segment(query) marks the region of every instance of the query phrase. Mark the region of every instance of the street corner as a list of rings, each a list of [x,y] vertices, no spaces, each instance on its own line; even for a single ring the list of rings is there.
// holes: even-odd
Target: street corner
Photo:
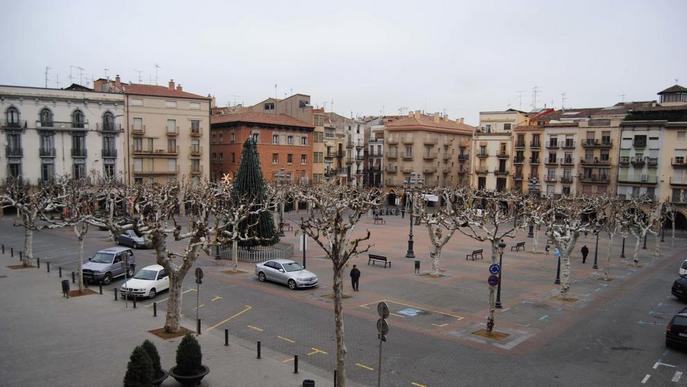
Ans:
[[[447,332],[448,335],[477,343],[494,347],[505,350],[511,350],[535,335],[536,332],[532,329],[526,329],[516,328],[499,324],[491,333],[487,332],[485,323],[475,323],[467,326],[462,329]]]

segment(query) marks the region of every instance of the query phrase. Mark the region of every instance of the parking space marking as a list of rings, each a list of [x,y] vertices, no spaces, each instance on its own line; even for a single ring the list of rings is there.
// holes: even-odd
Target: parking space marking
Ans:
[[[679,371],[676,371],[671,381],[676,383],[680,381],[681,378],[683,373]]]
[[[370,371],[374,371],[374,368],[368,366],[360,363],[355,363],[355,365],[361,368],[366,369]]]
[[[418,387],[426,387],[426,385],[414,382],[411,382],[411,385]]]
[[[165,298],[158,300],[154,301],[157,303],[159,303],[166,302],[169,298],[169,297],[165,297]],[[195,289],[187,289],[187,290],[181,292],[182,295],[192,291],[195,291]],[[153,305],[153,303],[150,303],[146,305],[147,308],[151,308]]]
[[[657,361],[653,366],[653,369],[657,369],[660,366],[670,367],[674,368],[677,366],[669,364],[660,362],[661,361]]]
[[[464,319],[464,317],[450,313],[428,308],[423,306],[419,306],[401,302],[388,299],[382,299],[380,300],[360,305],[358,306],[369,309],[369,306],[381,302],[386,302],[401,305],[408,307],[426,311],[447,316],[460,320]]]
[[[401,318],[405,318],[405,316],[394,313],[390,313],[390,315]]]
[[[444,327],[448,325],[447,323],[441,324],[436,324],[432,323],[433,326],[440,327]]]
[[[544,315],[539,318],[540,321],[542,321],[549,318],[549,315],[547,314],[548,315]]]
[[[204,307],[205,305],[206,304],[202,304],[198,305],[198,307],[199,309]]]
[[[252,309],[252,305],[244,305],[244,309],[237,313],[231,316],[224,320],[223,320],[216,324],[206,329],[206,332],[210,331],[218,327],[247,312]]]
[[[312,351],[307,354],[309,356],[320,353],[324,355],[328,355],[328,353],[327,352],[317,348],[313,347],[311,347]]]
[[[290,357],[282,361],[282,363],[287,363],[295,360],[294,359],[293,357],[292,357]]]
[[[642,384],[646,384],[646,383],[649,379],[651,375],[647,374],[646,374],[644,378],[643,378],[641,382]]]
[[[295,341],[289,338],[281,336],[277,336],[277,338],[282,339],[280,340],[286,341],[291,343],[295,343]]]
[[[216,296],[211,299],[212,303],[213,302],[223,299],[224,298],[220,296]]]
[[[261,328],[250,325],[247,325],[248,328],[259,332],[263,332],[263,329]]]

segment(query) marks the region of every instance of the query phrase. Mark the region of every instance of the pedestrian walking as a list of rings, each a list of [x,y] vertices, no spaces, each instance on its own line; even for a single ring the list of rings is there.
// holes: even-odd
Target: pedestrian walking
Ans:
[[[581,249],[582,256],[583,258],[582,262],[583,264],[586,263],[586,259],[589,253],[589,250],[587,246],[585,244]]]
[[[353,267],[350,272],[350,275],[352,283],[352,287],[354,291],[359,291],[359,280],[361,273],[359,269],[358,269],[356,265],[353,265]]]

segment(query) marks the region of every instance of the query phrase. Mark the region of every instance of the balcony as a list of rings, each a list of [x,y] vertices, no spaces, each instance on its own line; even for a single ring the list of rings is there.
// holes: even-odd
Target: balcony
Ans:
[[[477,157],[481,159],[487,158],[489,156],[488,152],[479,152],[478,154],[477,152]]]
[[[3,129],[22,129],[27,126],[27,122],[25,120],[21,120],[9,121],[4,120],[0,125]]]
[[[533,165],[539,165],[540,163],[539,158],[530,158],[530,164]]]
[[[612,141],[609,139],[602,139],[601,141],[598,139],[586,139],[582,144],[583,148],[608,148],[612,147]]]
[[[351,149],[355,146],[354,145],[350,138],[347,142],[346,147],[347,149]]]
[[[560,178],[561,183],[566,184],[571,184],[573,180],[573,177],[571,176],[567,176],[565,175]]]
[[[104,158],[116,158],[117,156],[117,149],[105,148],[104,147],[101,151],[101,156]]]
[[[619,183],[642,184],[654,185],[657,184],[657,176],[639,175],[641,176],[625,176],[621,175],[617,177]]]
[[[646,159],[648,167],[653,169],[658,167],[658,158],[647,157]]]
[[[385,170],[387,173],[396,174],[398,170],[398,166],[394,165],[387,165],[385,168]]]
[[[523,156],[516,156],[513,161],[514,164],[519,165],[523,164],[525,160],[525,157]]]
[[[574,149],[575,147],[575,142],[573,141],[565,141],[561,146],[562,149]]]
[[[423,159],[428,160],[432,160],[436,159],[437,155],[436,152],[425,152],[423,155]]]
[[[135,155],[159,156],[162,157],[176,156],[179,152],[179,145],[174,147],[167,147],[167,149],[155,149],[157,150],[149,149],[142,149],[144,148],[137,149],[134,147],[132,147],[132,154]]]
[[[494,175],[499,176],[508,176],[509,172],[506,170],[495,170],[494,173]]]
[[[403,174],[409,174],[413,172],[413,168],[410,166],[404,166],[402,169]]]
[[[413,156],[411,152],[411,154],[405,153],[402,155],[402,159],[405,160],[413,160]]]
[[[435,174],[437,171],[437,167],[435,166],[431,166],[427,167],[424,167],[423,170],[423,174]]]
[[[574,165],[574,158],[570,157],[560,158],[560,164],[562,165],[571,166],[569,165]]]
[[[559,149],[559,146],[557,142],[549,142],[546,146],[547,149]]]
[[[134,175],[143,175],[147,176],[164,175],[177,175],[179,172],[179,166],[174,167],[176,168],[161,170],[153,170],[149,169],[143,170],[135,170],[133,171]]]
[[[525,142],[523,141],[521,142],[519,141],[515,143],[515,148],[517,149],[521,149],[525,148]]]
[[[412,145],[414,142],[413,138],[409,136],[405,136],[407,137],[403,137],[402,142],[404,144],[408,145]]]
[[[191,129],[190,134],[191,137],[197,138],[202,137],[202,128],[198,128],[196,129]]]
[[[469,140],[463,140],[459,142],[459,147],[462,148],[469,148],[471,145],[471,141]]]
[[[72,148],[71,151],[71,156],[74,158],[86,158],[87,156],[87,149],[85,148]]]
[[[531,141],[530,144],[530,148],[535,149],[540,149],[541,147],[541,143],[538,141]]]
[[[200,145],[191,145],[189,149],[190,156],[193,157],[200,157],[202,154],[202,146]]]
[[[645,148],[647,145],[646,140],[642,141],[634,140],[633,143],[633,147],[636,148]]]
[[[496,155],[498,159],[508,159],[510,157],[508,153],[506,152],[500,152]]]
[[[469,154],[462,153],[458,155],[458,158],[459,162],[463,162],[469,160]]]
[[[556,159],[554,158],[549,158],[545,160],[545,165],[557,165],[558,163]]]
[[[580,160],[580,164],[586,165],[599,166],[610,166],[610,160],[601,160],[598,158],[585,158]]]
[[[347,157],[345,160],[346,165],[352,165],[353,163],[353,158],[351,157]]]
[[[36,123],[36,128],[39,129],[65,130],[71,130],[69,131],[78,130],[85,130],[89,129],[89,122],[56,121],[49,121],[41,122],[39,119]]]
[[[669,180],[670,184],[671,185],[676,186],[687,187],[687,178],[676,178],[671,176]]]
[[[178,135],[178,131],[177,133],[176,129],[172,130],[169,128],[167,128],[166,135],[169,137],[177,137]]]
[[[608,175],[582,175],[580,179],[583,183],[598,183],[605,184],[609,183],[610,180]]]
[[[203,167],[202,165],[198,165],[196,168],[192,168],[190,172],[191,175],[193,176],[197,176],[202,174],[203,172]]]
[[[136,136],[144,135],[146,131],[146,127],[147,126],[143,125],[139,128],[132,127],[131,131],[132,135],[138,135]]]
[[[399,141],[398,137],[389,137],[386,141],[387,144],[392,145],[396,145],[400,142]]]
[[[628,157],[624,157],[619,160],[619,166],[622,167],[628,167],[630,164],[630,158]]]
[[[97,123],[96,126],[96,131],[112,133],[121,132],[122,130],[121,124],[116,124],[118,125],[112,124],[103,124]]]
[[[642,168],[645,164],[645,162],[644,158],[636,157],[632,159],[630,161],[633,167],[638,168]]]
[[[386,153],[386,157],[389,159],[397,159],[398,157],[398,155],[396,151],[392,152],[393,151],[387,151]]]
[[[555,175],[547,175],[544,177],[544,181],[550,183],[558,181]]]
[[[327,152],[324,156],[325,159],[332,160],[335,156],[335,154],[330,152]]]
[[[53,147],[49,148],[41,147],[39,149],[39,156],[42,157],[55,157],[56,153],[55,148]]]
[[[524,177],[522,173],[517,173],[513,176],[515,181],[522,181]]]
[[[487,167],[479,166],[477,167],[475,167],[475,173],[478,174],[487,174],[488,172],[488,171]]]
[[[358,153],[355,157],[356,162],[360,162],[364,160],[364,155],[359,154]]]
[[[683,158],[671,158],[671,164],[673,167],[674,168],[687,168],[687,158]]]
[[[445,167],[442,167],[442,174],[449,174],[451,172],[451,168],[447,166],[443,166]]]

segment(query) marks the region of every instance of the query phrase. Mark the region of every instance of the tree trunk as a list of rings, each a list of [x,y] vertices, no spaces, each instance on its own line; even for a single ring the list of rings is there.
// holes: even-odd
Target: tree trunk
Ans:
[[[660,229],[655,235],[655,250],[654,255],[655,257],[659,257],[660,255]]]
[[[78,282],[79,292],[81,293],[82,292],[84,288],[83,269],[82,270],[83,265],[84,247],[85,237],[84,235],[79,233],[78,235],[79,247],[79,254],[78,277]]]
[[[574,248],[579,235],[576,231],[575,231],[568,241],[568,242],[562,252],[559,246],[559,252],[561,255],[561,277],[560,296],[566,296],[570,288],[571,284],[571,275],[570,256]]]
[[[183,277],[180,279],[177,273],[170,271],[169,274],[169,289],[165,324],[164,328],[166,333],[177,333],[180,328],[181,302],[181,298]]]
[[[25,222],[24,227],[25,232],[24,249],[22,263],[25,266],[31,266],[33,259],[33,249],[32,251],[33,243],[33,230]]]
[[[495,325],[495,298],[496,294],[494,286],[489,286],[489,311],[487,321],[487,332],[491,334]],[[491,240],[491,259],[493,265],[499,263],[497,259],[498,255],[497,245],[498,241]]]
[[[232,243],[232,255],[233,271],[237,271],[238,269],[238,240],[233,240]]]
[[[338,387],[346,387],[345,358],[347,351],[344,339],[344,321],[342,300],[343,292],[343,283],[342,274],[343,270],[336,270],[335,268],[334,275],[333,289],[334,295],[335,329],[336,345],[336,362],[337,378],[336,383]]]
[[[636,240],[633,255],[633,262],[635,266],[638,266],[639,262],[638,257],[638,253],[641,239],[642,239],[640,235],[635,235]]]
[[[538,249],[538,239],[539,229],[536,225],[533,229],[534,229],[533,234],[533,239],[532,248],[531,252],[536,254]]]
[[[671,245],[671,247],[674,247],[675,235],[675,231],[676,227],[675,226],[676,215],[677,214],[673,213],[673,217],[671,222],[672,226],[671,225],[672,230]]]
[[[432,259],[432,275],[436,276],[440,276],[440,271],[439,267],[441,252],[442,247],[433,241],[432,242],[432,246],[430,254],[430,256]]]
[[[609,274],[610,264],[611,255],[612,251],[612,247],[615,234],[613,233],[609,233],[610,242],[609,243],[607,247],[607,251],[606,264],[604,268],[604,280],[608,281],[610,278]]]

